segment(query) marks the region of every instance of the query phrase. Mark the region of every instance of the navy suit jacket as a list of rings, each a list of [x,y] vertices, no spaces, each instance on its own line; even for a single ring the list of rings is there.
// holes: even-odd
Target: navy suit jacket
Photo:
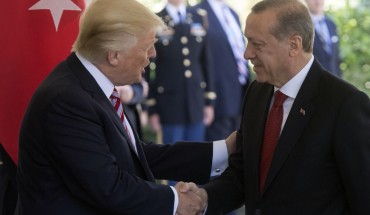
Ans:
[[[327,24],[332,44],[331,45],[331,53],[328,53],[324,48],[323,42],[320,37],[319,37],[317,32],[315,32],[314,45],[313,53],[322,66],[330,72],[335,75],[339,77],[343,76],[340,67],[340,65],[341,61],[339,53],[339,38],[337,33],[336,26],[332,20],[327,17],[325,19],[326,24]]]
[[[259,173],[260,153],[266,120],[273,91],[272,85],[253,82],[246,93],[241,126],[237,136],[238,152],[229,157],[229,166],[221,176],[205,186],[209,197],[208,214],[213,215],[228,211],[245,203],[245,214],[284,215],[366,215],[370,214],[370,131],[370,101],[367,95],[340,79],[325,71],[315,60],[298,93],[281,134],[266,181],[263,191],[259,193]]]
[[[173,213],[174,194],[169,186],[154,183],[154,178],[190,181],[194,180],[202,184],[209,178],[212,159],[212,144],[180,143],[173,145],[158,145],[153,143],[145,144],[141,142],[135,132],[138,154],[135,153],[125,130],[109,100],[91,75],[84,67],[73,52],[67,60],[58,65],[55,69],[38,88],[32,98],[26,112],[22,123],[19,140],[19,163],[17,177],[19,193],[18,214],[53,215],[79,214],[90,215],[126,214],[139,215],[154,214],[169,215]]]
[[[236,60],[233,53],[232,48],[228,40],[227,36],[216,15],[213,11],[207,0],[204,0],[194,7],[206,10],[208,15],[208,35],[212,56],[211,55],[214,65],[214,76],[217,98],[215,108],[215,117],[234,117],[240,115],[240,110],[243,94],[243,88],[238,79],[239,73]],[[235,12],[230,8],[231,11],[240,26],[239,18]],[[240,31],[241,35],[242,31]]]

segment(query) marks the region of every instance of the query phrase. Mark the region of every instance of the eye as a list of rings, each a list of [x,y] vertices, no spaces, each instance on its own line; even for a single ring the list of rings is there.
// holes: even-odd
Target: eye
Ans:
[[[262,43],[254,42],[252,42],[253,47],[256,49],[262,49],[260,48],[264,45]]]

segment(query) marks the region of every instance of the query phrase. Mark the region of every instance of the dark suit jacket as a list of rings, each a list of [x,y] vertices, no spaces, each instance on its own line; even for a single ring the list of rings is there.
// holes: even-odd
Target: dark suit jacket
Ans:
[[[194,7],[206,10],[208,15],[208,36],[211,49],[211,57],[214,64],[214,81],[216,88],[217,97],[215,107],[215,117],[235,117],[240,115],[240,110],[242,102],[243,92],[243,88],[238,79],[239,73],[234,55],[226,34],[221,25],[216,15],[213,11],[207,0],[204,0]],[[240,25],[238,15],[231,9],[230,9],[235,18]],[[241,30],[239,34],[243,34]]]
[[[253,82],[249,88],[245,97],[242,123],[236,139],[240,145],[237,153],[231,156],[229,160],[229,168],[218,178],[205,186],[209,196],[208,214],[220,214],[220,211],[228,211],[243,204],[247,215],[257,214],[274,215],[370,215],[370,131],[370,101],[367,95],[322,69],[315,60],[298,93],[281,134],[263,192],[259,193],[259,174],[260,152],[266,119],[274,86]]]
[[[188,181],[195,180],[202,184],[209,178],[212,155],[212,148],[211,144],[182,143],[172,146],[141,143],[136,133],[135,137],[137,144],[138,156],[134,151],[121,122],[110,102],[89,72],[84,67],[73,53],[53,71],[39,87],[33,96],[24,117],[21,128],[19,141],[19,150],[18,183],[20,202],[20,214],[55,215],[77,214],[92,215],[124,214],[141,215],[152,214],[169,215],[173,213],[174,194],[170,187],[154,183],[154,177]]]
[[[213,75],[210,48],[207,38],[206,29],[206,16],[200,14],[196,11],[189,8],[186,9],[186,22],[174,25],[173,21],[166,8],[158,13],[169,28],[168,33],[159,33],[158,36],[159,41],[155,44],[157,55],[153,61],[156,65],[155,70],[155,75],[151,75],[149,71],[145,74],[149,84],[149,91],[148,100],[151,101],[148,106],[149,114],[160,114],[160,119],[162,124],[185,124],[202,123],[204,115],[202,110],[206,105],[214,105],[214,98],[208,97],[209,93],[214,92]],[[189,66],[184,62],[189,61]]]
[[[16,175],[16,170],[17,168],[15,164],[3,147],[1,143],[0,144],[0,215],[12,215],[14,212],[15,207],[17,200],[17,196]]]
[[[337,33],[336,26],[332,20],[327,17],[325,19],[326,24],[327,24],[332,43],[331,48],[332,52],[328,53],[324,48],[323,42],[320,37],[319,37],[317,32],[315,32],[314,46],[314,50],[313,52],[316,58],[321,64],[323,67],[333,74],[339,77],[343,76],[340,67],[340,65],[341,61],[339,53],[339,38]]]

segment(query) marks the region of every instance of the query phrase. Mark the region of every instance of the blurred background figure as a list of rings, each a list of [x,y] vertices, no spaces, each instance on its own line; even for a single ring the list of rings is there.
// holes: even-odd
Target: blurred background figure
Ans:
[[[233,131],[238,129],[240,122],[241,113],[240,108],[242,103],[243,95],[249,83],[249,71],[246,60],[244,59],[245,43],[243,33],[241,29],[240,21],[236,12],[232,9],[222,0],[203,0],[193,8],[197,9],[202,9],[207,11],[208,23],[208,36],[210,43],[212,57],[214,77],[217,97],[215,107],[215,118],[211,125],[206,128],[206,140],[213,140],[226,137]],[[235,211],[228,214],[229,215],[238,214]]]
[[[335,23],[327,16],[325,15],[324,8],[325,0],[306,0],[307,6],[310,12],[315,28],[314,49],[313,54],[323,67],[336,76],[341,77],[342,73],[340,67],[339,44],[339,40]]]
[[[149,123],[155,132],[162,130],[163,134],[163,143],[168,144],[180,140],[188,140],[201,141],[205,139],[205,125],[209,125],[212,121],[214,116],[213,105],[216,95],[213,91],[212,74],[212,67],[206,33],[207,18],[204,10],[192,10],[186,6],[185,0],[168,0],[166,6],[158,14],[169,27],[157,35],[158,41],[155,45],[157,55],[151,65],[151,69],[147,68],[146,75],[149,85],[149,93],[147,101],[149,117]]]
[[[235,11],[230,8],[223,0],[202,0],[199,4],[195,5],[195,9],[202,9],[207,11],[209,24],[207,33],[210,43],[214,71],[215,86],[217,97],[215,107],[215,118],[212,124],[206,129],[206,140],[212,140],[226,137],[233,131],[238,128],[240,119],[240,108],[244,90],[248,85],[249,72],[246,61],[243,56],[245,48],[245,43],[238,16]]]

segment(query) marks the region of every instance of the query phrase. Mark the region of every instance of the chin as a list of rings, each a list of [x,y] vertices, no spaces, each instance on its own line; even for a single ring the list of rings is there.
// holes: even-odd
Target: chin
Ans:
[[[131,85],[132,84],[140,83],[142,79],[142,76],[139,76],[137,77],[131,81]]]
[[[259,83],[266,83],[267,82],[266,79],[265,79],[256,73],[256,81]]]

